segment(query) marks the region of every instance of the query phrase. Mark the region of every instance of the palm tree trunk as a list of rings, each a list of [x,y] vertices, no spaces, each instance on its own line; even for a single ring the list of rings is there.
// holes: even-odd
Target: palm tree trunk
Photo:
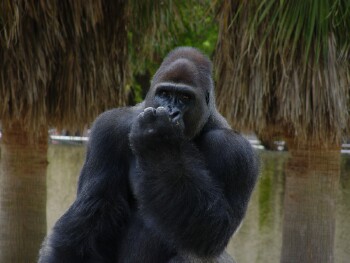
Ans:
[[[298,145],[288,140],[288,145],[291,156],[287,164],[286,171],[286,181],[284,203],[283,238],[281,261],[283,263],[311,263],[315,262],[320,263],[334,263],[335,216],[336,208],[336,197],[340,173],[340,147],[334,147],[331,149],[310,144]]]
[[[43,129],[42,135],[35,137],[30,132],[26,132],[20,122],[9,126],[3,125],[3,132],[1,156],[0,189],[0,262],[10,262],[14,263],[31,262],[36,262],[40,245],[46,233],[46,183],[47,149],[48,144],[47,137],[47,130]]]

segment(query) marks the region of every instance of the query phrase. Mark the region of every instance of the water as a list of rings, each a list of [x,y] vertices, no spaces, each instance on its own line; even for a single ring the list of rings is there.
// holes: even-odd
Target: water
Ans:
[[[271,262],[279,262],[281,256],[282,242],[285,182],[284,168],[288,157],[288,153],[280,152],[271,152],[261,151],[260,153],[263,165],[260,178],[252,196],[245,219],[239,230],[232,239],[227,248],[228,252],[233,255],[238,263]],[[50,145],[48,156],[49,162],[47,180],[47,225],[48,231],[52,227],[56,220],[59,218],[75,199],[77,179],[84,160],[85,152],[85,148],[80,146]],[[337,205],[335,213],[335,243],[334,247],[335,263],[342,263],[350,262],[350,155],[343,154],[341,160],[341,172],[338,189],[336,197]]]

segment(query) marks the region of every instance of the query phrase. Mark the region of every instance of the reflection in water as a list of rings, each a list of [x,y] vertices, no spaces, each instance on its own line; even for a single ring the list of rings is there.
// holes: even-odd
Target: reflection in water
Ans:
[[[291,158],[288,160],[286,170],[286,186],[284,201],[283,241],[281,263],[294,263],[292,262],[305,263],[313,262],[322,263],[334,263],[335,214],[336,212],[336,201],[339,182],[340,170],[340,156],[339,151],[334,150],[320,151],[306,150],[299,146],[300,149],[291,151]]]
[[[262,164],[260,177],[251,199],[246,216],[241,227],[232,239],[228,247],[229,253],[233,255],[238,263],[271,262],[279,262],[282,244],[282,218],[284,187],[284,174],[283,169],[288,156],[286,153],[260,152],[261,164]]]
[[[349,262],[350,256],[350,156],[348,155],[345,157],[345,154],[342,159],[341,172],[339,188],[337,202],[336,214],[335,249],[335,263],[342,263]]]
[[[280,262],[282,249],[283,215],[283,210],[285,187],[285,176],[284,171],[287,165],[288,153],[268,152],[260,151],[262,166],[261,176],[253,194],[246,217],[241,227],[228,246],[227,251],[233,255],[238,263],[271,262]],[[85,148],[81,146],[50,145],[48,158],[49,162],[47,182],[47,221],[48,229],[51,229],[56,220],[61,216],[75,199],[77,179],[84,160],[85,152]],[[337,208],[335,212],[336,221],[335,242],[334,254],[336,263],[344,263],[349,262],[350,254],[350,155],[342,155],[341,175],[337,197]],[[298,188],[299,183],[292,186]]]
[[[54,145],[50,145],[48,152],[48,156],[49,164],[47,172],[47,229],[49,231],[60,216],[66,211],[76,198],[77,184],[78,177],[84,161],[85,153],[85,146]]]
[[[17,132],[8,133],[4,135],[1,147],[0,188],[0,263],[20,263],[24,262],[29,263],[36,262],[39,248],[42,241],[46,233],[46,176],[47,158],[46,154],[47,148],[45,143],[41,143],[35,148],[29,143],[28,136],[24,136],[22,129],[16,129]],[[43,136],[43,140],[47,139]]]

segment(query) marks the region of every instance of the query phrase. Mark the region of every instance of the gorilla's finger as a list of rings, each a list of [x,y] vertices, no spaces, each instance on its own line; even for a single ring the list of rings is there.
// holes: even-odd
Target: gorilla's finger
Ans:
[[[166,112],[168,111],[165,109],[166,108],[161,106],[157,108],[156,111],[157,113]]]
[[[144,109],[144,113],[146,113],[147,114],[153,112],[151,113],[155,113],[156,109],[152,107],[148,107]]]
[[[141,121],[142,120],[146,122],[148,122],[150,120],[155,120],[156,116],[156,109],[152,107],[147,107],[149,108],[144,109],[142,117]]]
[[[171,119],[167,110],[163,107],[158,107],[156,110],[156,115],[160,117],[159,118],[169,121],[171,121]]]

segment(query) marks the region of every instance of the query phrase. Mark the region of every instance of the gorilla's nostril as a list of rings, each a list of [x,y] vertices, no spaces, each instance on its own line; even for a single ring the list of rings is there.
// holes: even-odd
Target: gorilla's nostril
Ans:
[[[173,121],[178,120],[181,116],[180,111],[175,111],[170,113],[170,117]]]

